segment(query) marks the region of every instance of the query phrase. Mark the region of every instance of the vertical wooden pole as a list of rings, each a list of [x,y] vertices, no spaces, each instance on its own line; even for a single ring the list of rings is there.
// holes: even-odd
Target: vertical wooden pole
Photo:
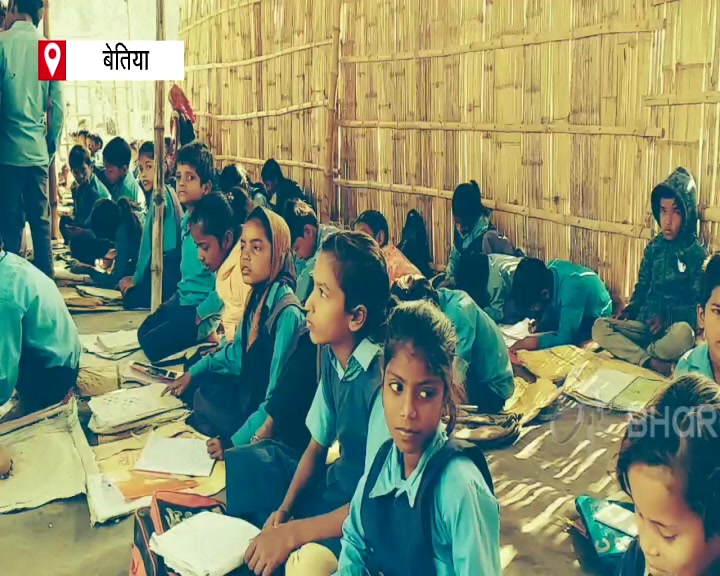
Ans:
[[[165,181],[164,158],[165,154],[164,137],[165,81],[156,81],[155,88],[154,154],[156,172],[153,196],[153,207],[147,207],[154,210],[154,221],[152,235],[152,252],[151,275],[152,280],[151,307],[153,313],[162,303],[162,294],[164,233]],[[165,39],[165,27],[164,0],[156,0],[156,39],[160,41]]]
[[[326,135],[325,143],[326,149],[325,180],[325,189],[323,201],[319,207],[320,220],[324,222],[336,221],[338,217],[338,205],[334,182],[334,170],[336,154],[335,138],[336,134],[336,117],[337,89],[339,70],[340,49],[339,45],[340,35],[341,0],[330,0],[331,4],[332,40],[329,78],[328,83],[328,101]]]
[[[58,149],[48,165],[48,194],[51,211],[51,238],[56,239],[60,237],[58,209],[58,187],[55,158],[60,149]],[[50,39],[50,25],[49,14],[50,0],[45,0],[44,4],[43,25],[43,33],[46,39]],[[51,124],[52,117],[49,98],[48,100],[47,123],[48,130]]]

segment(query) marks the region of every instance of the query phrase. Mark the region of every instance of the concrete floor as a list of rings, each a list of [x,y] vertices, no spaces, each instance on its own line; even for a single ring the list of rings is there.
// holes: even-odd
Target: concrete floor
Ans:
[[[625,420],[622,416],[577,405],[563,401],[557,418],[552,422],[526,429],[523,436],[513,447],[489,453],[489,459],[497,495],[502,507],[502,556],[506,574],[512,576],[571,574],[600,574],[591,564],[580,565],[577,559],[585,553],[585,548],[575,549],[572,539],[566,531],[565,518],[574,511],[574,497],[583,493],[606,497],[617,496],[617,488],[610,475]],[[0,516],[0,574],[12,576],[127,576],[134,521],[130,518],[91,529],[86,499],[81,496],[70,500],[52,503],[41,508]],[[136,313],[76,315],[80,332],[88,333],[137,327],[143,316]]]

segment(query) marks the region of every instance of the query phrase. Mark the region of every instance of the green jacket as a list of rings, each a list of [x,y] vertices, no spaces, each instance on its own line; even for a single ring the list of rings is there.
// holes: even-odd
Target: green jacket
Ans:
[[[625,311],[626,316],[643,322],[656,315],[662,316],[665,329],[676,322],[687,322],[695,329],[697,320],[697,309],[700,299],[702,268],[707,252],[698,239],[697,190],[695,180],[685,168],[678,168],[652,191],[651,201],[654,218],[660,224],[660,195],[668,189],[674,192],[678,204],[684,216],[683,228],[676,239],[668,242],[660,232],[646,247],[639,271],[638,280],[630,302]]]

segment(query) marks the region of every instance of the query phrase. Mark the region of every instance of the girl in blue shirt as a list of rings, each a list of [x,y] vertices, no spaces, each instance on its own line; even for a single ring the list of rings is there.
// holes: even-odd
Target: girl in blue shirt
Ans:
[[[499,506],[493,494],[491,478],[483,454],[447,438],[454,425],[456,401],[462,394],[454,379],[453,366],[457,339],[451,321],[427,301],[398,304],[390,317],[384,351],[385,370],[382,391],[382,404],[390,439],[381,446],[355,491],[348,518],[343,527],[342,549],[337,574],[341,576],[384,575],[391,576],[492,576],[501,574],[499,537],[500,533]],[[445,415],[450,420],[446,429],[441,422]]]

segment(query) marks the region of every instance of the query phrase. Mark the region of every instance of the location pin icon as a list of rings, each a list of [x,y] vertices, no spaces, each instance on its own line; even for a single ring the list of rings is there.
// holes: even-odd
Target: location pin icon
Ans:
[[[44,52],[44,57],[49,70],[52,77],[54,77],[59,64],[60,63],[61,55],[60,47],[56,43],[52,42],[46,45]]]

